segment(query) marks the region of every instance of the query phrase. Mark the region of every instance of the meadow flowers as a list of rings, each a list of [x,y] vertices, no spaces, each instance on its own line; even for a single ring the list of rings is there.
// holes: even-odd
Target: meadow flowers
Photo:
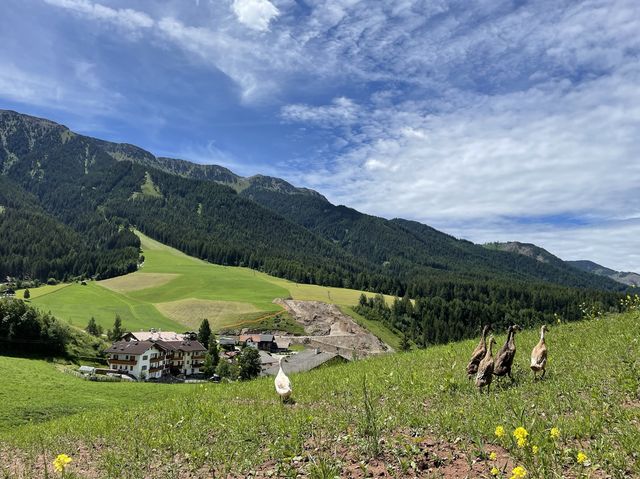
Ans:
[[[56,472],[64,474],[64,472],[68,464],[72,462],[72,458],[65,454],[59,454],[53,462],[53,467]]]
[[[550,431],[550,437],[555,440],[556,438],[557,440],[560,436],[560,432],[559,428],[555,427],[553,427]]]
[[[533,445],[532,448],[532,452],[534,455],[538,454],[539,450],[539,447],[537,445]]]
[[[503,438],[501,437],[505,436],[505,430],[503,426],[497,426],[495,430],[495,435],[499,438]]]
[[[523,448],[526,446],[527,442],[527,438],[529,434],[525,428],[523,427],[519,427],[514,430],[513,435],[517,440],[517,444],[519,448]]]
[[[494,461],[497,459],[497,455],[496,452],[491,452],[489,455],[489,459],[493,461]]]
[[[524,478],[527,474],[527,472],[525,468],[521,466],[516,466],[512,471],[512,475],[511,479],[520,479]]]
[[[498,476],[500,472],[498,468],[494,466],[491,470],[490,472],[492,476]]]
[[[587,461],[588,457],[581,451],[577,453],[576,459],[578,463],[578,464],[582,465]]]

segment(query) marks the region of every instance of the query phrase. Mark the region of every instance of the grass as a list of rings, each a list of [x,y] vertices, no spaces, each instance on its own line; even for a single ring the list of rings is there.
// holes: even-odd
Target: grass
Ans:
[[[377,321],[370,320],[358,314],[349,307],[347,306],[340,306],[341,311],[351,317],[356,323],[370,331],[374,335],[397,351],[400,349],[400,337],[383,324]]]
[[[312,285],[301,285],[246,268],[216,265],[191,257],[138,232],[145,260],[141,270],[130,274],[97,282],[88,282],[86,286],[78,284],[63,284],[30,289],[32,304],[78,327],[85,327],[92,315],[105,330],[112,327],[115,315],[121,315],[125,329],[144,330],[151,328],[180,331],[196,329],[204,318],[209,319],[212,328],[216,330],[247,326],[266,329],[273,328],[272,315],[283,311],[282,307],[273,303],[273,299],[290,297],[302,300],[315,300],[347,306],[356,304],[362,291],[323,287]],[[380,325],[372,325],[383,340],[397,342],[393,334]],[[286,332],[303,332],[290,318],[280,324]]]
[[[0,356],[0,367],[3,379],[3,386],[0,390],[0,402],[3,406],[0,410],[0,433],[5,432],[9,433],[15,427],[47,422],[81,412],[91,414],[128,407],[160,393],[164,399],[187,392],[192,386],[179,389],[173,386],[144,383],[140,384],[103,382],[97,383],[82,380],[72,375],[63,373],[65,366],[40,360],[5,357]]]
[[[65,404],[79,413],[16,427],[12,411],[2,416],[6,422],[0,425],[0,450],[19,458],[29,476],[44,449],[49,459],[64,451],[75,459],[69,472],[91,471],[92,477],[174,477],[191,472],[192,477],[225,477],[232,471],[241,478],[257,468],[276,477],[296,477],[297,472],[322,477],[322,469],[344,475],[347,468],[385,467],[392,477],[412,477],[426,460],[432,477],[441,477],[450,465],[462,463],[460,476],[489,477],[491,467],[505,468],[498,477],[510,477],[513,466],[526,467],[527,478],[594,477],[638,477],[640,473],[640,344],[638,335],[640,316],[635,312],[578,323],[555,325],[547,335],[550,361],[546,379],[534,382],[528,369],[528,355],[538,339],[538,331],[524,331],[516,336],[517,352],[514,367],[517,385],[506,380],[494,385],[490,395],[480,395],[464,373],[466,363],[477,339],[413,352],[381,356],[292,376],[295,405],[282,405],[274,391],[272,379],[182,388],[140,384],[96,384],[65,377],[62,385],[49,365],[36,366],[45,372],[35,381],[17,376],[26,370],[20,360],[5,360],[1,366],[11,374],[2,401],[15,411],[28,407],[27,397],[38,396],[34,409],[48,410],[47,404]],[[528,446],[519,450],[511,433],[519,426],[528,431]],[[494,432],[497,426],[503,426],[507,434],[499,439]],[[559,438],[551,439],[550,430],[559,427]],[[579,451],[589,458],[580,465],[577,460]],[[96,408],[97,397],[104,402],[104,411]],[[499,454],[496,460],[489,459],[490,450]],[[446,454],[438,452],[441,445],[448,447]],[[531,445],[538,445],[538,454],[532,453]],[[65,389],[73,387],[76,393],[69,395]],[[505,335],[498,336],[498,345],[505,340]]]

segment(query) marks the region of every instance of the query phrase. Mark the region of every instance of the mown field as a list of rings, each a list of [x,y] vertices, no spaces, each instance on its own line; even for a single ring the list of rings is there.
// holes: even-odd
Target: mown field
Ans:
[[[34,378],[18,359],[2,359],[2,371],[24,371],[19,386],[7,389],[2,404],[23,404],[0,418],[0,470],[9,478],[43,476],[44,467],[60,452],[72,457],[67,477],[145,478],[228,477],[367,477],[515,477],[538,478],[583,477],[640,478],[640,315],[636,312],[576,323],[552,325],[547,336],[550,357],[547,377],[534,382],[528,369],[529,353],[538,340],[538,331],[524,331],[515,337],[518,349],[514,368],[517,384],[506,380],[494,385],[490,395],[480,395],[465,374],[465,365],[476,341],[467,341],[414,352],[387,355],[292,376],[295,404],[281,404],[269,378],[243,383],[179,387],[144,384],[98,384],[65,377],[62,385],[53,366],[39,365],[45,373]],[[26,425],[11,418],[25,410],[26,397],[38,396],[40,390],[51,391],[36,404],[68,404],[70,415],[51,414]],[[520,449],[513,433],[522,426],[527,434]],[[98,407],[92,395],[105,396],[105,404]],[[499,346],[506,336],[497,336]],[[139,391],[147,397],[141,403]]]
[[[347,306],[356,305],[361,291],[298,284],[270,276],[247,268],[229,267],[211,264],[189,256],[139,233],[145,260],[143,267],[137,272],[103,281],[41,287],[30,290],[32,304],[78,327],[84,327],[92,316],[105,330],[112,327],[115,315],[121,315],[126,330],[146,330],[153,328],[182,331],[197,329],[203,318],[207,318],[215,330],[246,325],[268,327],[273,325],[272,315],[281,311],[281,307],[273,303],[273,299],[288,297],[304,300],[315,300]],[[280,323],[293,332],[297,330],[296,325],[288,321]],[[389,338],[394,339],[393,333],[382,331]]]

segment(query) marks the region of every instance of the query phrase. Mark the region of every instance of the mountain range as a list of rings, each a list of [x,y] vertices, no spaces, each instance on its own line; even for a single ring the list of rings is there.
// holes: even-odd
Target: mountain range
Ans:
[[[478,282],[485,281],[545,283],[582,288],[616,291],[625,289],[619,282],[554,257],[541,261],[538,256],[498,247],[486,247],[458,239],[420,223],[401,219],[387,220],[331,203],[317,191],[296,187],[281,179],[265,176],[242,177],[221,166],[196,164],[180,159],[158,157],[134,145],[110,142],[80,135],[55,122],[0,109],[0,248],[0,275],[44,280],[88,276],[106,278],[137,269],[139,242],[131,227],[189,254],[220,264],[247,266],[299,282],[356,288],[402,295],[432,281]]]

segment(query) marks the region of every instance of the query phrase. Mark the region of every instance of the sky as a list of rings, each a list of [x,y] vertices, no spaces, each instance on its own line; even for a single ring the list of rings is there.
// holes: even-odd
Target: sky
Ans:
[[[2,0],[0,7],[0,108],[46,117],[86,135],[139,145],[157,155],[223,165],[242,175],[264,174],[281,177],[296,185],[317,189],[335,204],[345,204],[368,214],[417,220],[459,237],[478,243],[515,240],[534,243],[565,259],[589,259],[618,270],[640,272],[640,10],[636,0],[536,1],[458,0]]]

